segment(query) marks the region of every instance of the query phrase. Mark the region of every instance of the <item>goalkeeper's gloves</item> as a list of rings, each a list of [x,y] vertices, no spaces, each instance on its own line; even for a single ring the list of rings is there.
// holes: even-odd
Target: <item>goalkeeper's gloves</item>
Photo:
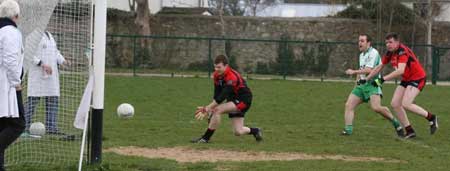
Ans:
[[[372,85],[376,87],[380,87],[384,82],[385,80],[382,78],[378,78],[374,80],[373,79]]]
[[[209,117],[210,113],[209,115],[210,112],[207,111],[206,107],[199,106],[201,107],[197,107],[197,109],[195,113],[195,118],[198,120],[202,120],[206,117]]]
[[[357,81],[357,85],[362,85],[366,83],[368,81],[364,79],[361,79]]]

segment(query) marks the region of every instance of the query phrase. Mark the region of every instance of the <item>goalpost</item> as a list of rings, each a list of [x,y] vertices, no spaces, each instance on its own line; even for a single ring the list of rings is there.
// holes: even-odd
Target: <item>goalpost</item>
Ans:
[[[104,76],[106,36],[106,0],[15,0],[20,4],[21,12],[18,27],[22,33],[24,46],[24,76],[22,80],[24,105],[27,124],[26,132],[9,147],[6,152],[6,165],[43,165],[47,166],[56,165],[70,165],[74,166],[90,158],[90,162],[96,163],[101,162],[101,146],[104,87]],[[93,95],[87,98],[87,111],[92,107],[91,130],[90,145],[85,141],[87,133],[86,129],[88,116],[86,112],[80,112],[83,94]],[[29,126],[37,121],[45,124],[46,133],[41,136],[31,135]],[[36,61],[41,61],[45,64],[55,64],[52,68],[53,72],[50,76],[43,71],[41,67],[36,65]],[[84,119],[81,129],[75,127],[75,117]],[[64,64],[56,60],[58,53],[68,62]],[[92,92],[85,92],[87,86],[92,86]],[[48,86],[48,82],[56,82],[57,86]],[[57,51],[46,52],[52,47],[56,47]],[[91,76],[92,85],[87,84]],[[59,93],[47,95],[49,91]],[[87,146],[91,147],[89,157]],[[52,38],[56,44],[52,44]]]
[[[96,13],[95,17],[94,38],[94,56],[96,57],[93,62],[94,64],[94,84],[92,112],[92,138],[91,163],[101,163],[102,143],[103,114],[104,104],[104,80],[105,74],[106,38],[106,34],[107,4],[106,0],[95,0],[95,9]]]

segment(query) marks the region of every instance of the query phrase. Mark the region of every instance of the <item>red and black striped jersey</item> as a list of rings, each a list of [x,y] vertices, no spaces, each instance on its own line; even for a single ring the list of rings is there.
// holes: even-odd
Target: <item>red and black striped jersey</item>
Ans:
[[[384,55],[382,59],[382,63],[385,64],[391,63],[391,66],[396,69],[398,68],[398,64],[401,63],[406,63],[406,67],[404,72],[402,76],[402,81],[409,81],[418,80],[422,79],[426,77],[426,74],[423,68],[415,54],[413,53],[411,49],[406,46],[402,44],[400,44],[399,48],[394,52],[388,52]]]
[[[247,93],[251,93],[249,88],[248,87],[246,82],[238,72],[234,70],[229,66],[227,66],[224,73],[222,74],[217,73],[219,72],[214,72],[213,77],[215,89],[214,95],[214,99],[219,103],[226,99],[229,100],[237,98],[240,95]],[[224,89],[230,88],[233,90],[229,92]]]

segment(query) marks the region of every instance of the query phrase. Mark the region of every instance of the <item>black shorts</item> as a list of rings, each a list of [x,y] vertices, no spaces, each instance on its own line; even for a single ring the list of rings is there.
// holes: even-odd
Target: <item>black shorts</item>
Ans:
[[[229,101],[233,102],[236,106],[238,110],[239,111],[235,112],[229,113],[229,118],[240,117],[245,117],[245,114],[250,108],[252,100],[252,94],[250,93],[245,93],[247,94],[240,95],[238,98],[229,100]]]
[[[422,91],[426,84],[426,78],[421,78],[423,79],[408,81],[402,81],[400,82],[400,86],[404,87],[405,89],[408,86],[412,86],[417,88],[421,91]]]

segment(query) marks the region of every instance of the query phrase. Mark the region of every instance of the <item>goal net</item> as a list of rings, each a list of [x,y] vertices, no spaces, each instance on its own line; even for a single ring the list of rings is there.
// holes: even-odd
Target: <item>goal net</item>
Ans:
[[[22,80],[25,115],[27,128],[21,136],[6,152],[6,165],[77,165],[80,155],[83,131],[73,126],[78,107],[89,77],[90,56],[91,52],[92,20],[92,0],[17,0],[21,9],[21,14],[19,18],[18,28],[22,32],[24,49],[24,76]],[[44,65],[51,68],[51,73],[43,70]],[[45,134],[38,133],[41,128],[45,129]],[[39,127],[39,122],[43,124],[45,128]]]

